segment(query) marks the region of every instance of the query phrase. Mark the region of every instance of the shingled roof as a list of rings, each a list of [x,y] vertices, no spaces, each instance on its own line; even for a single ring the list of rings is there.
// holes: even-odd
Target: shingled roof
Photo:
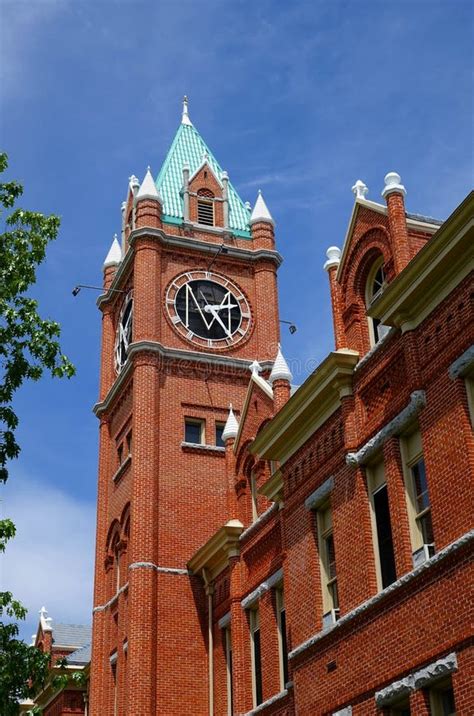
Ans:
[[[89,663],[91,659],[91,643],[89,643],[84,646],[78,649],[67,656],[67,660],[68,664],[73,665],[85,665]]]
[[[191,122],[187,113],[187,102],[181,125],[180,125],[156,180],[156,186],[163,203],[163,221],[170,223],[181,224],[184,217],[184,208],[182,192],[183,182],[183,166],[188,163],[191,177],[202,166],[204,156],[220,182],[222,169],[216,159],[198,131]],[[249,224],[250,212],[229,180],[228,188],[229,204],[229,225],[234,234],[243,238],[251,238]]]
[[[91,626],[85,625],[63,624],[56,623],[52,625],[53,635],[53,645],[56,647],[60,646],[80,648],[90,643],[92,632]]]

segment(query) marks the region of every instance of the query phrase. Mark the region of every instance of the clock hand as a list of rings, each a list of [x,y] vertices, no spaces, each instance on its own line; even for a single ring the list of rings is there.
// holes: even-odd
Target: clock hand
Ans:
[[[231,309],[237,307],[237,304],[227,304],[229,305],[216,304],[212,305],[208,304],[207,305],[203,307],[205,312],[212,312],[210,311],[215,310],[219,311],[225,309]]]
[[[228,330],[218,314],[216,307],[210,305],[205,308],[209,308],[210,311],[215,319],[221,326],[226,334],[230,339],[231,334]]]

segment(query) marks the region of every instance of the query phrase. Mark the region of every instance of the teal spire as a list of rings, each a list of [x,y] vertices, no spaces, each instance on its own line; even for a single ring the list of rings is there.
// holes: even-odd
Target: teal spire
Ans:
[[[182,189],[183,183],[183,165],[188,164],[191,178],[202,165],[205,158],[220,182],[223,172],[221,167],[199,133],[190,120],[188,113],[188,102],[185,96],[183,104],[183,114],[181,123],[156,180],[156,186],[163,203],[163,221],[168,223],[181,224],[184,216]],[[251,238],[249,224],[250,212],[229,180],[228,187],[229,209],[229,228],[237,236],[244,238]]]

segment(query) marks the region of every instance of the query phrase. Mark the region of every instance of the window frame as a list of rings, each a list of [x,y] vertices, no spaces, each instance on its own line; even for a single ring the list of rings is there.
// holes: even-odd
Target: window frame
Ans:
[[[366,473],[370,512],[372,532],[372,540],[375,564],[377,587],[379,592],[386,588],[390,584],[384,585],[383,583],[382,564],[377,524],[377,517],[374,496],[383,489],[387,489],[388,511],[390,522],[390,529],[392,537],[392,548],[394,567],[394,582],[397,577],[396,571],[395,550],[391,523],[390,502],[388,498],[388,488],[385,473],[385,468],[383,459],[380,455],[380,459],[367,466]]]
[[[256,522],[258,518],[258,491],[257,480],[256,475],[254,470],[251,470],[249,479],[250,485],[251,507],[251,513],[252,523]]]
[[[262,669],[261,646],[260,616],[258,607],[254,607],[249,610],[251,657],[252,687],[252,694],[253,708],[255,708],[263,702],[263,676]],[[255,636],[258,631],[258,660],[257,657],[257,649]]]
[[[422,550],[426,547],[429,553],[430,547],[434,554],[435,548],[434,536],[432,543],[425,543],[424,538],[421,520],[429,513],[431,518],[431,501],[429,495],[429,486],[426,474],[426,465],[424,457],[421,434],[419,427],[417,427],[401,437],[400,442],[400,448],[402,460],[407,510],[409,525],[412,553],[414,555]],[[423,460],[425,468],[425,475],[427,483],[427,489],[429,502],[429,506],[419,511],[417,501],[417,495],[413,468]]]
[[[383,256],[379,256],[373,263],[368,274],[365,285],[365,294],[364,296],[366,309],[370,308],[372,303],[383,291],[386,285],[386,278],[384,270],[384,266],[385,262]],[[378,344],[385,334],[379,334],[379,326],[389,330],[390,326],[384,326],[378,319],[367,316],[370,344],[373,347]],[[383,277],[381,286],[377,291],[373,292],[373,285],[378,272],[381,268]]]
[[[222,433],[224,430],[225,426],[225,422],[220,421],[216,421],[215,424],[215,443],[216,447],[224,447],[225,449],[225,443],[222,439]],[[217,434],[218,430],[221,430],[221,440],[222,444],[219,444]]]
[[[430,686],[428,694],[429,694],[429,698],[430,708],[432,716],[456,716],[457,713],[454,690],[451,675],[447,678],[440,681]],[[441,698],[443,693],[449,690],[452,692],[455,710],[447,714],[444,712]]]
[[[184,443],[191,445],[205,445],[205,421],[204,419],[189,417],[185,417],[184,424]],[[200,430],[200,442],[188,441],[186,433],[188,424],[190,426],[199,426]]]
[[[233,695],[232,672],[232,637],[231,626],[227,625],[224,629],[225,660],[226,664],[226,685],[227,707],[227,716],[233,716]]]
[[[334,547],[332,512],[331,503],[329,500],[320,505],[316,512],[319,557],[322,593],[323,619],[323,624],[325,615],[333,614],[336,620],[339,613],[339,602],[337,588],[337,568],[335,568],[335,576],[331,578],[329,559],[328,561],[327,544],[328,538],[332,538]],[[337,600],[334,599],[333,586],[337,595]],[[335,557],[333,562],[337,563]]]
[[[281,584],[275,588],[275,598],[277,622],[278,649],[279,659],[279,673],[281,690],[285,689],[289,679],[288,662],[288,646],[286,628],[286,610],[284,596],[283,585]],[[282,611],[284,613],[284,617],[282,620]]]

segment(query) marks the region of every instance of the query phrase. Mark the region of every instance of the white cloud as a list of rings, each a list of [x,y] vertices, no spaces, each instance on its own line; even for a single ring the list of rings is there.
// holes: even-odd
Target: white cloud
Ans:
[[[21,626],[21,635],[28,643],[32,633],[36,631],[39,610],[44,604],[53,620],[63,623],[91,623],[95,529],[95,506],[90,502],[82,502],[55,488],[27,478],[15,470],[3,491],[2,517],[11,517],[17,528],[16,537],[8,543],[5,554],[1,558],[0,589],[11,591],[28,609],[27,621]]]

